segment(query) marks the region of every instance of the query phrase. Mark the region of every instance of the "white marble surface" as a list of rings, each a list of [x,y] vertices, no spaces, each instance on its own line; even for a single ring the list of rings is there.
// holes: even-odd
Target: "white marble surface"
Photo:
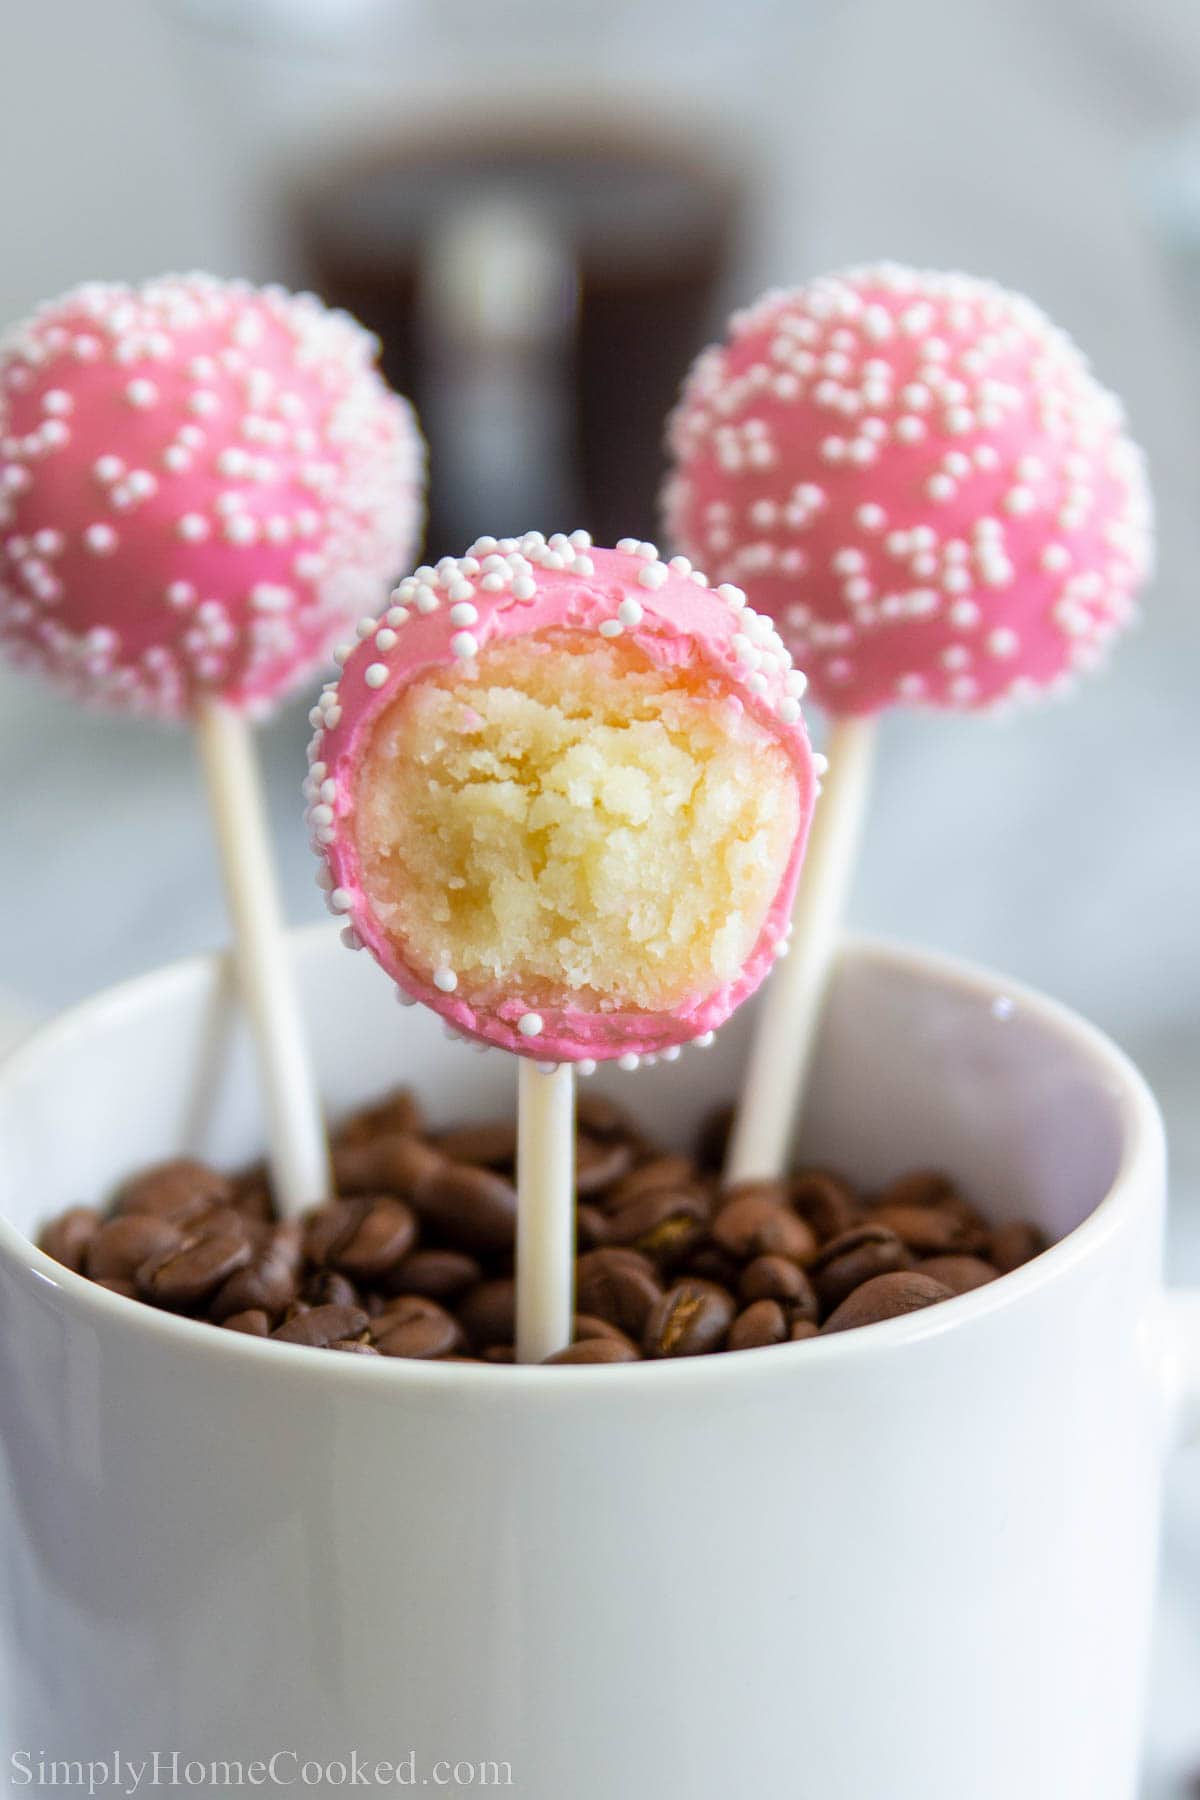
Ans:
[[[1182,307],[1137,202],[1135,169],[1154,136],[1200,112],[1200,9],[1162,0],[848,0],[832,8],[765,0],[755,14],[771,45],[740,36],[736,55],[697,32],[674,78],[749,119],[770,162],[769,202],[750,248],[745,288],[881,252],[991,274],[1033,292],[1080,340],[1122,394],[1151,459],[1161,518],[1161,566],[1140,636],[1122,646],[1111,675],[1061,706],[1002,727],[965,720],[894,719],[887,724],[871,830],[853,907],[856,922],[967,952],[1053,990],[1112,1030],[1144,1067],[1167,1110],[1174,1162],[1172,1278],[1200,1282],[1200,852],[1198,664],[1200,559],[1200,290]],[[256,115],[237,124],[238,157],[209,153],[202,128],[220,113],[221,93],[187,83],[151,0],[107,0],[104,8],[42,0],[6,12],[9,67],[23,72],[0,108],[0,151],[23,171],[0,203],[7,254],[0,266],[0,318],[85,274],[140,274],[183,262],[265,274],[263,225],[253,208]],[[59,1005],[154,962],[220,939],[222,919],[189,748],[184,738],[86,717],[0,674],[6,878],[0,890],[0,989],[25,1013]],[[1145,1800],[1182,1800],[1200,1769],[1200,1455],[1179,1463],[1168,1506],[1167,1569],[1152,1705]],[[306,727],[297,712],[271,727],[263,743],[289,907],[296,920],[316,915],[316,897],[297,811]],[[680,0],[640,8],[648,53],[609,61],[638,92],[669,93],[672,64],[654,58],[654,19],[677,48]],[[553,7],[522,6],[526,29],[541,32]]]

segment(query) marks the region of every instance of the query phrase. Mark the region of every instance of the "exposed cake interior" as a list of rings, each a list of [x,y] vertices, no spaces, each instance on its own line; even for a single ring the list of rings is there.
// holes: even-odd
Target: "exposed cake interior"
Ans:
[[[746,712],[726,677],[695,664],[659,670],[635,644],[581,631],[550,630],[488,645],[472,663],[419,676],[379,717],[357,775],[355,827],[365,890],[406,963],[420,972],[454,971],[459,996],[482,1005],[502,994],[538,1004],[660,1011],[711,993],[735,976],[752,949],[784,874],[799,823],[798,785],[791,762],[773,735]]]

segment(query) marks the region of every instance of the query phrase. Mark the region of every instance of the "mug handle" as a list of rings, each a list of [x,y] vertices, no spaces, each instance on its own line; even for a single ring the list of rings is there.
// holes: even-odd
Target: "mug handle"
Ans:
[[[1200,1289],[1170,1292],[1166,1295],[1163,1310],[1163,1350],[1168,1383],[1173,1447],[1180,1448],[1200,1444]]]

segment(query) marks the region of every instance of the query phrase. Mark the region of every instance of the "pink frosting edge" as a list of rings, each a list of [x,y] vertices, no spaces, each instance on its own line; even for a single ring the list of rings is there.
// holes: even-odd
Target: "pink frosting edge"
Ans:
[[[354,934],[348,941],[367,948],[404,997],[425,1004],[466,1037],[538,1061],[603,1061],[656,1054],[708,1036],[758,989],[785,944],[814,808],[818,781],[803,718],[786,724],[775,710],[785,696],[786,667],[768,675],[765,693],[751,691],[731,645],[742,617],[730,602],[687,576],[672,573],[666,585],[651,593],[635,581],[641,563],[621,552],[596,550],[594,576],[537,571],[538,593],[530,603],[476,592],[479,620],[470,628],[480,648],[497,639],[562,627],[586,630],[614,617],[621,600],[635,598],[644,610],[641,623],[623,632],[660,668],[680,663],[679,645],[690,646],[788,755],[796,778],[800,822],[782,878],[748,957],[734,979],[665,1013],[613,1012],[598,1016],[576,1007],[537,1007],[543,1029],[531,1038],[516,1028],[531,1006],[514,996],[483,1013],[456,993],[444,993],[400,956],[365,895],[353,831],[353,783],[365,736],[403,688],[431,668],[454,666],[450,640],[457,630],[444,603],[434,613],[414,614],[399,630],[397,647],[382,657],[370,633],[347,657],[335,688],[337,712],[332,724],[318,723],[311,753],[322,774],[309,791],[334,783],[332,838],[313,842],[341,904],[332,907]],[[389,672],[379,687],[369,687],[365,669],[381,662]]]

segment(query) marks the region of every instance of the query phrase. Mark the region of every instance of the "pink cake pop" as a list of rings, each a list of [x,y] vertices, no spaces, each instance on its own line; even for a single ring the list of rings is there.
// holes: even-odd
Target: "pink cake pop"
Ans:
[[[374,367],[375,340],[346,315],[329,311],[312,297],[190,274],[135,287],[90,284],[43,308],[0,341],[0,639],[12,660],[48,675],[88,702],[168,718],[186,716],[199,698],[216,696],[254,716],[309,677],[353,619],[377,605],[382,588],[411,555],[420,522],[423,451],[410,407],[387,388]]]
[[[540,1060],[581,1063],[620,1058],[626,1066],[712,1032],[756,987],[783,946],[814,795],[813,763],[797,700],[805,685],[773,627],[731,586],[714,592],[684,557],[663,563],[652,545],[625,539],[616,550],[593,550],[585,532],[549,539],[534,532],[520,539],[481,539],[462,560],[448,559],[402,582],[384,619],[368,624],[314,713],[309,817],[332,910],[349,921],[348,941],[366,945],[405,995],[426,1002],[465,1035]]]
[[[669,429],[675,469],[664,496],[669,536],[774,617],[824,709],[839,717],[870,714],[897,702],[972,709],[1068,686],[1074,673],[1100,663],[1110,639],[1134,614],[1134,594],[1148,572],[1150,508],[1141,455],[1125,434],[1120,403],[1098,384],[1078,350],[1031,302],[982,280],[881,265],[824,277],[790,293],[773,292],[733,319],[729,340],[698,358]]]

